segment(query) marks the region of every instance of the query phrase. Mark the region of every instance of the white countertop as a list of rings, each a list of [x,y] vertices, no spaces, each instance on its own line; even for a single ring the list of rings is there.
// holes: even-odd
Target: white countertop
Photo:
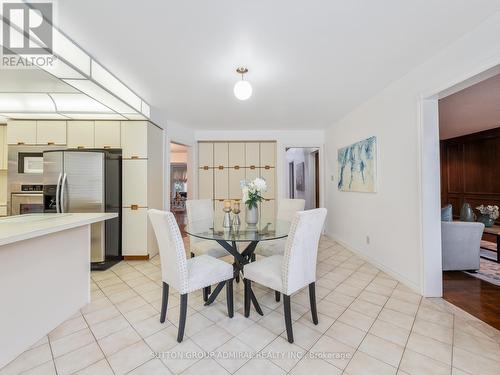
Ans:
[[[37,214],[32,214],[12,216],[0,219],[0,246],[49,234],[57,232],[114,218],[119,215],[116,213],[64,213],[60,214],[52,213],[39,213]]]

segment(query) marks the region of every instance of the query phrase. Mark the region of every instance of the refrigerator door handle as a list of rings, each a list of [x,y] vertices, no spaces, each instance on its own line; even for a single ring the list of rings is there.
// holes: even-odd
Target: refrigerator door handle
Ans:
[[[62,171],[59,175],[56,187],[56,212],[59,213],[61,212],[60,207],[60,186],[62,175]]]
[[[64,173],[61,184],[60,205],[60,212],[63,213],[64,213],[65,207],[65,197],[64,199],[65,187],[66,183],[67,175],[68,174]]]

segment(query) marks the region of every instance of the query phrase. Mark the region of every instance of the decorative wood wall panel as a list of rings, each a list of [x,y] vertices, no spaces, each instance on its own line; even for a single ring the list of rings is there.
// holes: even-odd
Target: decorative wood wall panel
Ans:
[[[453,212],[455,219],[459,217],[461,207],[465,202],[470,203],[473,208],[482,204],[496,204],[500,207],[500,128],[499,128],[441,141],[441,198],[443,206],[449,203],[453,205]]]

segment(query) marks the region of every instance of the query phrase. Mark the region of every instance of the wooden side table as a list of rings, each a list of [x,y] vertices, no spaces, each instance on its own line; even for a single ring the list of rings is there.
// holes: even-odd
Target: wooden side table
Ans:
[[[484,257],[483,258],[496,261],[498,263],[500,263],[500,226],[498,225],[494,225],[491,227],[485,227],[483,232],[492,235],[496,237],[497,248],[496,255],[496,259],[482,256]]]

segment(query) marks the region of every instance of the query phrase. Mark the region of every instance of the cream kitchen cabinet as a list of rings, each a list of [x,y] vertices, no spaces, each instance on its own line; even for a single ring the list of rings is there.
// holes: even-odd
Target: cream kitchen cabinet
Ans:
[[[66,121],[46,120],[41,121],[36,121],[36,143],[39,145],[65,145],[67,141],[67,126]]]
[[[229,178],[228,189],[229,189],[228,193],[228,197],[233,200],[242,198],[241,185],[241,181],[245,179],[245,168],[229,168],[228,171]]]
[[[273,199],[264,199],[266,200],[262,201],[260,205],[261,211],[260,216],[261,214],[261,218],[266,219],[271,219],[275,217],[276,213],[275,200]]]
[[[0,208],[0,216],[7,216],[7,206],[5,205],[1,205]]]
[[[214,166],[213,160],[214,158],[214,145],[215,144],[211,143],[200,142],[199,144],[198,151],[198,164],[200,168],[208,167],[209,168]]]
[[[266,179],[267,186],[267,190],[268,191],[264,192],[263,197],[267,199],[274,199],[275,197],[275,184],[276,186],[275,177],[275,168],[265,167],[261,167],[260,170],[260,175],[265,181]]]
[[[276,155],[276,143],[272,142],[261,142],[260,145],[260,166],[263,167],[275,167]]]
[[[213,168],[206,166],[198,169],[198,182],[199,186],[198,197],[200,199],[213,199],[214,189],[214,173]]]
[[[133,256],[148,255],[148,225],[147,208],[131,208],[127,207],[122,209],[122,256]]]
[[[68,148],[94,148],[94,121],[67,121],[67,144]]]
[[[121,148],[121,142],[120,138],[121,134],[121,127],[119,121],[95,121],[94,139],[94,143],[96,148]]]
[[[225,167],[229,167],[229,147],[228,143],[224,142],[218,142],[214,143],[214,158],[213,167],[218,168],[222,166]]]
[[[250,167],[245,168],[245,180],[247,181],[251,181],[258,177],[260,177],[260,169],[261,168],[252,166]]]
[[[229,186],[228,182],[229,174],[229,169],[224,167],[220,168],[216,167],[218,168],[214,168],[214,199],[229,199]]]
[[[148,158],[148,121],[121,121],[121,139],[122,157],[125,159],[144,159]]]
[[[29,145],[35,145],[37,142],[37,124],[35,120],[9,120],[7,126],[7,143],[10,145],[18,145],[22,144]]]
[[[247,142],[249,143],[245,143],[245,166],[249,168],[252,167],[259,167],[260,165],[260,144],[257,142]]]
[[[123,179],[122,200],[123,206],[130,207],[128,206],[148,207],[148,160],[122,160],[122,181]]]
[[[7,136],[7,126],[5,125],[0,125],[0,170],[7,170],[8,166],[8,155]]]
[[[245,143],[241,142],[230,142],[228,145],[228,156],[229,167],[236,168],[241,168],[245,166]]]

